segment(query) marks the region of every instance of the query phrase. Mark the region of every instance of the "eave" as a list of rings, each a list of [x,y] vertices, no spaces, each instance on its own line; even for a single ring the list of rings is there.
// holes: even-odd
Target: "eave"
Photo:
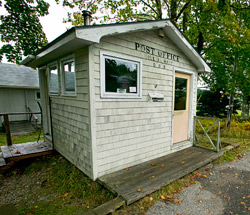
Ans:
[[[125,33],[129,33],[157,29],[163,29],[164,32],[182,51],[196,66],[199,72],[211,72],[211,70],[204,60],[196,51],[186,38],[170,20],[161,20],[157,21],[137,22],[115,24],[103,25],[76,27],[72,28],[50,43],[33,56],[29,56],[23,60],[21,64],[35,68],[42,66],[47,63],[57,59],[76,50],[94,43],[99,43],[102,37],[115,35]]]

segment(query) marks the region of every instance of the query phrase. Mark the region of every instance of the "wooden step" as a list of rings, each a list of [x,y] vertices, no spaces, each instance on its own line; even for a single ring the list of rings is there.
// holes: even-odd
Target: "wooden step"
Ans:
[[[3,154],[4,153],[0,152],[0,167],[2,167],[6,165],[6,162],[4,158],[3,159]]]

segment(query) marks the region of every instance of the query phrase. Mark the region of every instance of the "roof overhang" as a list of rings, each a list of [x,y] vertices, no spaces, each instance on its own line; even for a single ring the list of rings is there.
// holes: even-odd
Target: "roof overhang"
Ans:
[[[161,21],[137,22],[126,23],[120,24],[98,25],[94,26],[74,27],[69,30],[53,41],[46,46],[33,56],[29,56],[21,62],[22,65],[31,66],[29,67],[37,68],[62,56],[74,51],[74,50],[90,45],[94,43],[99,43],[102,37],[106,36],[110,36],[119,34],[150,30],[157,29],[162,29],[165,33],[182,51],[198,69],[199,72],[211,72],[211,70],[204,60],[196,51],[181,32],[178,29],[170,20],[159,20]]]
[[[8,85],[10,86],[4,85],[0,85],[0,89],[20,89],[35,90],[40,90],[40,87],[36,87],[24,86],[18,86]]]

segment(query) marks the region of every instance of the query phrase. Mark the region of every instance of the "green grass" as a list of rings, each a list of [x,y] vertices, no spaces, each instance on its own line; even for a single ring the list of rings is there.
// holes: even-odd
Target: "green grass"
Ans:
[[[64,215],[81,214],[102,204],[114,198],[114,195],[96,182],[94,182],[68,161],[58,154],[46,156],[37,159],[20,162],[17,166],[7,173],[1,175],[2,185],[0,182],[0,196],[1,204],[7,203],[6,199],[15,204],[20,215],[33,214],[60,214]],[[11,196],[15,193],[18,197]],[[20,199],[17,202],[16,199]]]
[[[25,135],[19,136],[11,136],[12,142],[12,144],[24,143],[28,142],[32,142],[37,141],[40,131],[41,130],[36,130],[38,131]],[[0,132],[0,146],[3,146],[7,144],[6,135],[4,132]],[[43,136],[43,132],[41,131],[40,141],[41,140],[45,139],[44,138]]]

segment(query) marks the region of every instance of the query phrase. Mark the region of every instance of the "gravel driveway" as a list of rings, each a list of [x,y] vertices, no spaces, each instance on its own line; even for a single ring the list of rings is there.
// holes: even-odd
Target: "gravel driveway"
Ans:
[[[161,200],[157,202],[148,210],[147,215],[210,215],[208,214],[217,215],[226,215],[237,214],[239,215],[250,214],[250,151],[243,158],[226,164],[213,166],[211,164],[199,171],[200,175],[195,179],[196,183],[183,189],[180,193],[175,196],[176,201],[170,202]]]

